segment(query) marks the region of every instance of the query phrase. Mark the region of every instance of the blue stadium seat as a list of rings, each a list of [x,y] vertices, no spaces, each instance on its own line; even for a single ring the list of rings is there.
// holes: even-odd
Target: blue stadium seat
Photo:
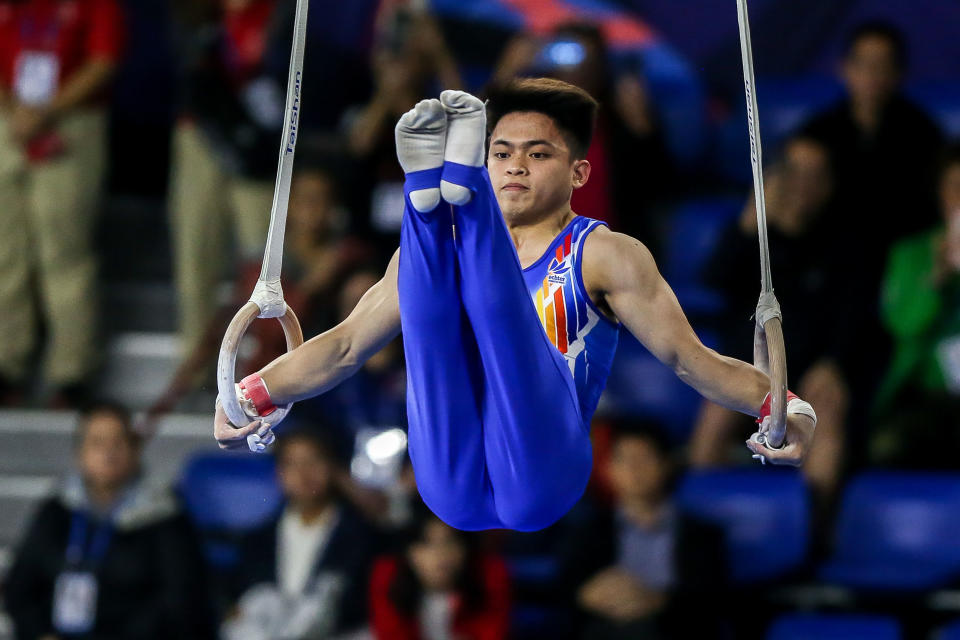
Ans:
[[[897,640],[901,637],[899,622],[895,619],[882,616],[851,615],[801,614],[790,614],[778,618],[772,625],[767,636],[767,640]]]
[[[800,128],[808,119],[841,99],[844,95],[842,85],[835,77],[822,75],[803,75],[786,77],[768,76],[759,78],[757,98],[762,130],[764,152],[775,153],[785,138]]]
[[[820,570],[820,577],[827,582],[855,588],[878,590],[922,590],[943,586],[960,575],[960,546],[957,542],[960,529],[960,473],[866,472],[853,479],[845,493],[837,525],[834,555]]]
[[[761,582],[783,576],[800,567],[807,555],[809,534],[809,515],[808,492],[800,473],[793,469],[750,469],[692,472],[682,479],[677,496],[678,504],[684,511],[720,526],[725,531],[727,558],[731,579],[740,584]]]
[[[663,129],[668,149],[672,157],[682,168],[689,169],[702,162],[709,138],[707,115],[707,92],[703,82],[689,61],[683,58],[676,49],[663,42],[657,42],[641,51],[643,73]],[[615,64],[624,64],[622,56]]]
[[[244,530],[260,525],[279,509],[283,497],[276,482],[273,459],[269,456],[235,455],[215,453],[197,455],[188,462],[182,476],[179,487],[186,507],[198,527],[203,530]]]
[[[949,82],[930,82],[912,85],[907,90],[908,95],[926,109],[943,130],[944,134],[953,139],[960,137],[960,87],[956,81]]]
[[[762,77],[757,79],[757,100],[764,162],[768,163],[775,158],[784,139],[799,128],[811,117],[842,97],[842,87],[834,77],[820,75],[807,75],[791,77]],[[751,183],[752,175],[746,114],[742,92],[727,118],[720,122],[716,131],[715,162],[721,176],[746,185]]]
[[[271,457],[216,453],[196,455],[188,462],[180,479],[179,490],[186,509],[200,532],[206,558],[210,565],[218,569],[229,569],[239,562],[238,537],[242,532],[262,524],[281,507],[282,495],[276,481],[273,461]]]
[[[933,637],[937,640],[960,640],[960,620],[958,620],[940,629]]]
[[[662,424],[675,443],[685,443],[690,434],[700,403],[699,394],[678,378],[673,371],[661,363],[629,333],[624,331],[621,335],[617,351],[605,389],[602,406],[608,413],[653,419]]]
[[[745,204],[741,198],[704,198],[681,203],[671,215],[662,268],[664,276],[675,292],[683,308],[689,315],[713,314],[723,309],[723,299],[720,294],[707,288],[703,283],[706,266],[718,249],[718,245],[725,230],[736,219]]]

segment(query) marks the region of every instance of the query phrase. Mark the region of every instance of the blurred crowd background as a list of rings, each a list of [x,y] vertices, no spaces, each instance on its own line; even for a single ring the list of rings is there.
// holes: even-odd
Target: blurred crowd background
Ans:
[[[773,276],[783,311],[791,388],[814,405],[820,419],[814,446],[802,470],[758,468],[743,445],[752,420],[701,400],[625,332],[593,429],[595,472],[585,497],[564,520],[541,532],[460,533],[434,518],[419,501],[406,450],[405,375],[401,343],[390,344],[338,389],[298,405],[283,425],[272,457],[218,453],[211,437],[215,361],[224,329],[257,278],[271,209],[295,0],[0,0],[0,581],[4,612],[0,638],[141,638],[489,640],[500,638],[960,638],[960,39],[960,5],[942,0],[753,0],[751,7]],[[735,7],[731,2],[638,0],[311,0],[299,137],[286,238],[284,293],[310,337],[338,323],[380,276],[399,239],[403,177],[394,153],[393,124],[419,100],[453,87],[477,93],[521,75],[551,75],[584,87],[601,102],[589,184],[574,194],[574,209],[645,242],[704,343],[750,361],[759,258]],[[285,349],[279,324],[260,321],[244,342],[237,372],[256,370]],[[84,577],[96,576],[93,601]]]

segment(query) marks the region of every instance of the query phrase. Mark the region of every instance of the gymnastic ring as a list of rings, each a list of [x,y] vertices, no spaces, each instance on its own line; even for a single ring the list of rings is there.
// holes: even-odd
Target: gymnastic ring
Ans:
[[[765,446],[770,449],[781,449],[785,444],[786,435],[787,403],[787,367],[784,341],[781,320],[777,315],[767,319],[762,329],[758,326],[756,331],[762,331],[767,353],[768,374],[770,379],[770,392],[771,404],[770,413],[771,419],[768,429],[763,433]]]
[[[217,384],[221,404],[231,424],[237,428],[244,426],[252,420],[243,410],[236,395],[235,376],[236,359],[240,343],[247,330],[261,312],[258,304],[251,300],[244,305],[233,318],[224,335],[218,359],[217,376]],[[283,328],[288,352],[303,344],[303,333],[299,322],[293,310],[289,305],[285,305],[285,313],[277,318]],[[277,408],[266,420],[272,424],[278,424],[287,414],[294,403],[290,403]]]

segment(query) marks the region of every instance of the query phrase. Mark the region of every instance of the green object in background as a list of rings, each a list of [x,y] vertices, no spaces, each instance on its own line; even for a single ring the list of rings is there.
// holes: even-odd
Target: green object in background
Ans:
[[[945,231],[941,227],[907,239],[894,245],[890,253],[882,288],[881,315],[882,322],[893,338],[894,349],[890,367],[878,393],[876,407],[880,413],[889,408],[904,387],[912,387],[918,390],[941,393],[951,389],[958,377],[944,370],[945,358],[950,346],[960,335],[960,273],[949,274],[941,284],[935,281],[934,272],[937,249]]]

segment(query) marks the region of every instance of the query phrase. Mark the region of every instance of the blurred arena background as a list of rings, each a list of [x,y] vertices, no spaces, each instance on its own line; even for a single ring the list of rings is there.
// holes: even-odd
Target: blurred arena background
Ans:
[[[584,498],[565,519],[543,532],[461,535],[422,513],[406,461],[403,347],[392,343],[343,386],[297,406],[277,432],[291,441],[274,458],[226,455],[211,438],[215,362],[223,330],[257,277],[271,204],[294,0],[0,0],[0,482],[0,638],[772,638],[960,638],[960,5],[943,0],[754,0],[750,5],[776,289],[783,308],[791,387],[815,405],[820,418],[816,447],[802,470],[757,468],[743,444],[751,421],[703,401],[625,332],[594,426],[595,476]],[[752,312],[760,290],[735,3],[700,0],[311,0],[301,124],[287,232],[284,291],[310,337],[335,325],[379,277],[398,240],[402,175],[393,150],[393,125],[418,100],[455,87],[475,92],[518,75],[553,75],[583,86],[602,102],[599,128],[589,156],[595,177],[574,199],[575,210],[637,237],[649,246],[703,342],[723,352],[751,360]],[[138,490],[153,507],[133,518],[103,558],[97,633],[55,634],[49,616],[53,581],[69,545],[66,522],[82,508],[71,486],[99,481]],[[243,372],[257,369],[284,350],[279,326],[262,321],[251,331],[241,354]],[[288,517],[298,509],[318,515],[314,534],[297,530]]]

